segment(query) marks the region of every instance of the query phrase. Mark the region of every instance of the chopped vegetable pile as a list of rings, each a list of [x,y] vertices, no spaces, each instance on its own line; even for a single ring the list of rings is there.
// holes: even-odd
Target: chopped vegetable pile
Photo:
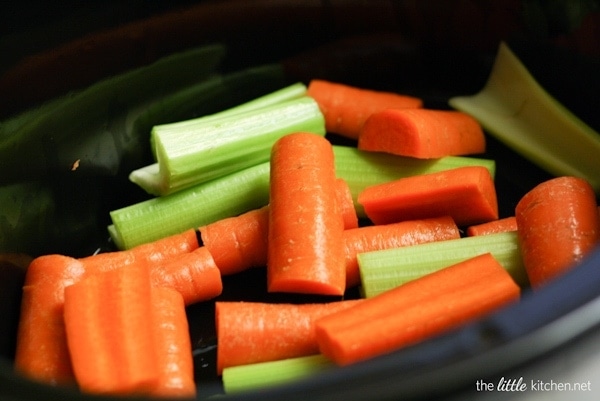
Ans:
[[[37,257],[29,264],[25,281],[14,368],[24,376],[54,385],[76,385],[83,392],[97,394],[140,394],[161,397],[192,397],[197,393],[186,306],[215,300],[214,316],[217,335],[217,372],[227,393],[259,388],[317,374],[324,369],[357,363],[421,342],[518,301],[525,288],[535,290],[569,270],[600,243],[600,216],[594,188],[585,178],[566,175],[547,180],[525,194],[510,217],[500,215],[495,183],[495,161],[481,157],[486,149],[486,138],[478,120],[463,111],[426,109],[421,98],[354,87],[317,78],[306,85],[299,82],[217,113],[193,118],[146,125],[154,161],[130,173],[131,186],[138,186],[154,197],[111,211],[108,231],[119,249],[84,257],[50,254]],[[267,292],[308,295],[305,303],[220,300],[226,278],[253,269],[264,269]],[[355,146],[332,144],[329,136],[341,136]],[[346,298],[349,289],[360,289],[360,298]]]

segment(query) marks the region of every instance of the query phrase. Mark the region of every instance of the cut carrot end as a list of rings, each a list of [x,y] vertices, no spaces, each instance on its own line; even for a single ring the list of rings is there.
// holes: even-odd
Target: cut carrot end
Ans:
[[[468,114],[457,111],[424,109],[423,107],[412,109],[389,109],[372,114],[363,125],[358,142],[358,148],[362,150],[384,152],[399,155],[425,159],[439,158],[447,156],[478,154],[485,152],[486,145],[484,133],[479,123]]]
[[[575,177],[565,176],[548,180],[535,187],[523,196],[515,208],[515,212],[518,228],[518,236],[525,267],[532,287],[537,288],[571,269],[591,251],[600,244],[600,221],[598,217],[598,207],[593,189],[586,180]]]

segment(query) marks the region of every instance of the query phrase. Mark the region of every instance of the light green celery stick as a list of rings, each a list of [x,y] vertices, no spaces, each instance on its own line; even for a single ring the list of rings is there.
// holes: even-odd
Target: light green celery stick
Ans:
[[[280,95],[271,101],[277,101],[297,95],[307,89],[295,85],[285,88],[289,83],[280,63],[274,63],[255,66],[225,74],[215,74],[208,79],[197,84],[187,86],[147,108],[144,112],[135,122],[136,129],[150,135],[152,152],[154,152],[154,146],[151,133],[154,126],[172,124],[192,120],[201,116],[214,116],[243,110],[242,105],[249,102],[252,107],[257,102],[253,99],[266,97],[272,92]]]
[[[280,64],[268,64],[250,68],[223,76],[216,76],[195,88],[187,88],[172,97],[176,98],[168,102],[177,109],[167,111],[174,115],[194,103],[189,97],[204,97],[210,100],[213,105],[223,103],[223,97],[229,98],[250,92],[255,92],[257,85],[267,90],[280,81],[284,83],[285,77]],[[156,157],[154,142],[157,130],[152,129],[154,125],[160,125],[160,130],[173,129],[183,129],[188,125],[193,126],[201,120],[207,122],[215,118],[231,116],[235,114],[258,109],[301,97],[306,95],[306,86],[302,82],[297,82],[234,106],[224,107],[219,111],[195,118],[183,118],[175,119],[163,124],[154,124],[147,129],[150,134],[150,145]],[[163,106],[159,104],[156,108]]]
[[[245,365],[226,368],[223,371],[222,378],[224,389],[226,394],[238,393],[242,391],[248,391],[267,388],[273,386],[286,384],[290,382],[311,376],[335,366],[333,363],[321,354],[316,355],[293,358],[282,360]]]
[[[336,172],[337,176],[344,179],[349,185],[358,215],[364,218],[365,214],[361,205],[357,203],[358,194],[363,191],[366,187],[410,176],[436,172],[471,165],[480,165],[486,167],[490,172],[495,177],[495,161],[490,159],[456,156],[450,156],[442,158],[426,160],[401,156],[380,152],[370,152],[360,150],[354,147],[334,145]]]
[[[299,98],[290,100],[255,110],[247,111],[205,122],[201,119],[195,124],[187,124],[181,129],[168,128],[163,131],[161,126],[154,127],[156,155],[162,182],[162,194],[171,193],[202,182],[214,179],[244,168],[269,160],[271,148],[276,140],[287,134],[299,131],[308,132],[325,136],[324,118],[315,100],[307,96]]]
[[[454,108],[470,114],[479,121],[488,132],[550,173],[556,175],[574,175],[588,180],[598,194],[600,191],[600,135],[562,105],[542,87],[505,43],[501,43],[491,72],[487,82],[483,89],[475,95],[454,97],[449,100],[449,104]]]
[[[306,95],[306,86],[302,83],[295,83],[225,110],[194,119],[174,122],[157,126],[156,129],[150,129],[151,135],[151,147],[156,158],[155,145],[155,136],[157,132],[164,132],[171,130],[178,132],[197,126],[200,121],[207,123],[219,118],[228,117],[245,112],[259,109],[302,97]],[[217,91],[225,91],[224,87],[235,85],[249,85],[246,80],[261,78],[258,74],[263,73],[267,78],[271,75],[278,76],[278,70],[268,65],[261,68],[249,69],[235,75],[223,77],[215,77],[198,90],[201,96],[203,90],[210,93]],[[150,194],[160,196],[171,192],[163,183],[158,162],[150,165],[136,169],[130,173],[129,179]],[[180,97],[188,98],[187,94]],[[262,77],[263,82],[266,77]]]
[[[358,255],[359,268],[361,275],[362,287],[365,297],[371,297],[422,276],[484,253],[491,253],[520,286],[528,286],[528,281],[521,257],[516,231],[486,235],[460,238],[378,251],[366,252]]]
[[[154,198],[116,210],[110,212],[112,223],[108,230],[114,241],[122,249],[129,249],[135,246],[213,222],[222,218],[233,216],[268,204],[269,198],[269,161],[236,172],[163,197]]]
[[[249,101],[242,104],[214,114],[214,117],[232,115],[238,113],[254,110],[281,103],[290,100],[299,98],[303,96],[307,95],[307,86],[300,82],[297,82],[286,87]]]

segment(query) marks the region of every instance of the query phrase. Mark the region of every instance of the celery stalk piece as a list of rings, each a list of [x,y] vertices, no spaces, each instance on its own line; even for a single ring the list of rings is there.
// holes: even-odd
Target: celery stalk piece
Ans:
[[[190,120],[186,120],[162,124],[151,130],[151,145],[156,159],[155,142],[155,135],[159,132],[164,132],[168,130],[184,130],[188,127],[194,127],[201,121],[207,124],[215,119],[234,116],[234,115],[282,103],[291,100],[298,99],[306,95],[306,86],[302,83],[295,83],[224,110]],[[262,82],[266,80],[273,81],[283,80],[283,78],[277,79],[281,72],[277,66],[266,65],[261,67],[245,70],[240,73],[224,77],[215,77],[202,85],[194,91],[201,94],[207,92],[223,91],[223,85],[247,86],[251,83],[246,81],[253,78],[258,79]],[[166,190],[160,172],[160,168],[158,162],[138,169],[131,172],[129,176],[130,181],[136,184],[150,194],[160,196],[173,191]],[[190,98],[188,93],[176,94],[186,99]],[[170,99],[168,103],[176,103]]]
[[[598,194],[600,191],[600,135],[567,109],[542,87],[505,43],[501,43],[491,72],[487,82],[481,91],[475,95],[454,97],[449,100],[449,104],[454,108],[470,114],[479,121],[488,132],[553,175],[574,175],[588,180]]]
[[[115,243],[123,249],[128,249],[138,245],[178,233],[190,228],[196,228],[223,218],[233,216],[268,204],[269,198],[269,161],[236,172],[183,190],[166,196],[154,198],[115,210],[110,212],[112,223],[108,230]]]
[[[206,80],[193,85],[189,85],[173,93],[148,107],[135,121],[135,129],[150,136],[152,153],[154,148],[151,132],[154,125],[164,125],[215,114],[220,114],[225,110],[238,110],[238,106],[245,102],[254,103],[254,99],[265,96],[274,91],[278,92],[289,83],[280,63],[274,63],[251,67],[225,74],[214,74]]]
[[[222,379],[225,393],[229,394],[266,388],[289,383],[293,381],[312,376],[335,366],[331,361],[321,354],[260,363],[224,368],[222,375]]]
[[[456,156],[452,156],[436,159],[420,159],[395,155],[382,152],[372,152],[360,150],[354,147],[334,145],[336,172],[337,176],[344,179],[349,184],[357,212],[362,217],[366,217],[361,205],[357,203],[358,194],[363,191],[366,187],[410,176],[436,172],[469,165],[480,165],[486,167],[490,172],[495,177],[495,161],[490,159]]]
[[[307,95],[307,89],[306,85],[300,82],[297,82],[286,87],[272,92],[234,107],[222,111],[214,114],[215,117],[226,116],[248,111],[261,109],[262,108],[277,104],[290,100],[299,98]]]
[[[180,125],[176,128],[155,126],[155,138],[156,154],[161,180],[161,194],[168,194],[202,182],[214,179],[244,168],[264,162],[269,160],[272,145],[281,137],[292,132],[303,131],[325,136],[325,127],[324,118],[315,100],[306,96],[273,105],[224,117]]]
[[[425,275],[478,255],[486,253],[491,253],[519,285],[524,287],[528,285],[527,275],[522,261],[516,232],[502,233],[453,239],[379,251],[366,252],[358,255],[358,259],[362,285],[365,297],[371,297],[390,289]]]

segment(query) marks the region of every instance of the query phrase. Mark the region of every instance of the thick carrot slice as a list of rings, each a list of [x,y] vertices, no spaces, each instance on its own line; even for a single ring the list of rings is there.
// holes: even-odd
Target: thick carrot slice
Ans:
[[[597,204],[593,189],[587,181],[576,177],[565,176],[548,180],[536,186],[522,197],[514,210],[518,227],[518,236],[524,264],[532,287],[537,288],[572,268],[600,243],[600,227]]]
[[[435,218],[406,221],[382,225],[366,226],[343,231],[346,256],[346,287],[352,287],[360,284],[360,272],[357,257],[358,253],[406,246],[435,241],[459,238],[460,232],[453,219],[447,216]]]
[[[94,275],[64,289],[64,317],[68,347],[77,382],[82,392],[101,394],[122,394],[149,393],[158,386],[159,370],[153,320],[150,277],[146,267],[140,264],[134,264],[129,266]]]
[[[479,122],[469,115],[459,111],[415,108],[413,109],[389,109],[375,113],[368,118],[363,126],[358,139],[358,148],[367,151],[376,151],[424,159],[440,158],[446,156],[454,156],[484,153],[486,146],[485,136]]]
[[[417,219],[448,215],[452,217],[458,226],[477,224],[498,219],[498,207],[496,193],[493,178],[487,169],[479,166],[466,166],[438,172],[408,177],[369,187],[359,194],[358,201],[364,208],[366,215],[374,224],[385,224],[405,220]]]
[[[338,134],[353,139],[358,139],[360,132],[364,123],[370,115],[376,112],[391,108],[419,108],[423,106],[422,99],[410,96],[389,92],[377,91],[359,88],[325,80],[313,79],[308,86],[308,95],[314,98],[318,104],[325,118],[325,124],[327,132]]]
[[[61,255],[46,255],[35,258],[30,264],[28,268],[23,289],[15,355],[15,370],[31,379],[54,385],[65,384],[73,384],[75,380],[69,357],[62,317],[64,304],[64,288],[76,281],[84,274],[83,264],[79,260]]]
[[[466,232],[467,236],[472,236],[492,234],[496,233],[505,232],[517,231],[517,224],[515,216],[511,216],[503,218],[479,224],[474,225],[467,227]]]
[[[183,298],[186,305],[215,298],[222,293],[223,286],[220,271],[208,249],[205,247],[198,247],[194,251],[182,254],[160,264],[153,265],[149,269],[152,285],[156,287],[167,287],[178,291]]]
[[[350,307],[363,300],[348,300],[325,303],[301,304],[286,304],[251,302],[216,302],[215,313],[217,336],[217,371],[219,375],[227,367],[284,359],[293,357],[311,355],[319,352],[314,330],[314,320],[324,316]]]
[[[267,273],[268,291],[273,292],[288,292],[311,293],[326,295],[342,295],[345,290],[345,270],[343,240],[343,221],[337,200],[334,156],[331,144],[325,138],[313,134],[300,132],[285,136],[274,144],[271,155]]]
[[[340,365],[346,365],[399,349],[442,333],[481,316],[509,303],[518,300],[520,293],[519,287],[497,261],[487,253],[437,271],[368,299],[350,308],[324,317],[316,321],[315,326],[317,339],[321,353]]]
[[[194,370],[192,348],[185,306],[184,299],[178,291],[165,287],[152,287],[153,321],[156,334],[156,343],[159,371],[159,380],[157,386],[152,392],[152,396],[169,397],[182,397],[193,398],[196,394],[196,385],[194,379]]]

